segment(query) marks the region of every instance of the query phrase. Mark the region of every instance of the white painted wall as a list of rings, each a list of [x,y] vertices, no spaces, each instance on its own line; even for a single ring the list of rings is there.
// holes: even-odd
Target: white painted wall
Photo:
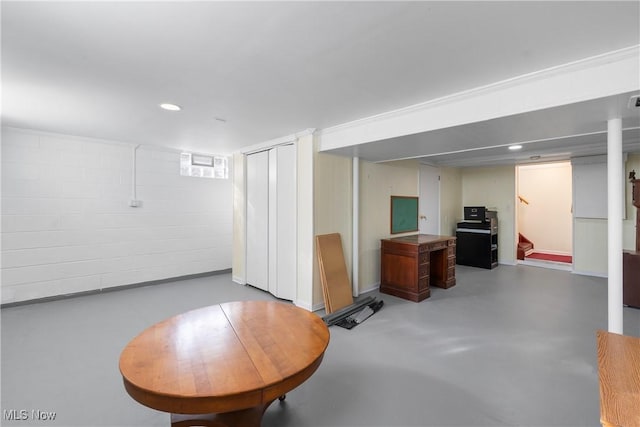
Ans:
[[[461,169],[457,168],[448,168],[444,167],[440,169],[441,182],[440,214],[441,222],[440,235],[455,236],[455,232],[458,222],[462,220],[463,207],[462,202],[462,176]]]
[[[575,218],[574,225],[574,241],[573,264],[573,271],[578,274],[594,276],[607,277],[608,259],[607,251],[608,241],[608,228],[606,219]]]
[[[320,153],[315,153],[314,182],[314,235],[319,235],[333,233],[340,233],[347,272],[350,278],[352,273],[352,251],[353,247],[352,238],[352,158]],[[324,300],[316,252],[314,263],[314,278],[313,297],[314,307],[318,308],[324,305]]]
[[[608,267],[608,255],[607,251],[608,235],[607,219],[596,219],[576,218],[574,222],[574,273],[607,277]],[[637,209],[632,204],[632,185],[626,179],[625,188],[625,199],[626,217],[623,221],[623,250],[635,250],[636,238],[636,229],[635,225],[637,213]],[[640,176],[640,153],[633,153],[628,155],[625,167],[625,177],[632,170],[636,170],[636,176]]]
[[[498,262],[505,264],[515,264],[516,255],[515,244],[515,214],[514,210],[515,196],[515,166],[503,166],[499,167],[462,168],[462,206],[484,206],[488,208],[497,210],[498,220]],[[460,212],[461,218],[464,213]]]
[[[570,162],[539,164],[518,166],[518,194],[530,204],[517,201],[518,219],[518,227],[516,231],[523,234],[534,243],[536,251],[558,254],[572,255],[572,231],[573,227],[572,198],[572,173]]]
[[[227,180],[180,177],[179,172],[179,152],[164,151],[143,146],[137,150],[137,198],[142,201],[142,208],[132,208],[128,206],[132,190],[132,146],[128,144],[12,129],[2,129],[2,303],[7,303],[227,269],[231,267],[232,215],[232,182]]]
[[[315,244],[314,239],[314,166],[315,143],[313,133],[309,132],[298,138],[297,147],[297,254],[297,294],[296,305],[314,311],[314,288],[321,286],[314,281]]]
[[[244,284],[246,275],[245,247],[246,237],[246,211],[245,188],[245,155],[238,152],[233,154],[233,218],[232,269],[232,280],[237,283]]]
[[[413,196],[418,196],[419,178],[419,163],[414,160],[383,163],[361,162],[360,173],[360,276],[359,282],[361,293],[378,287],[380,283],[380,253],[381,239],[406,235],[415,234],[415,232],[390,235],[390,195]]]

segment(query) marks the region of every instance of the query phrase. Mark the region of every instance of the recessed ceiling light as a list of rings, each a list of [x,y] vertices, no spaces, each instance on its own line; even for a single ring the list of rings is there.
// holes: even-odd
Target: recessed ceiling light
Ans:
[[[515,145],[511,145],[507,148],[509,148],[509,150],[513,150],[513,151],[522,149],[522,145],[518,144],[513,144]]]
[[[159,106],[163,109],[170,111],[180,111],[181,109],[181,107],[177,105],[169,103],[163,103]]]

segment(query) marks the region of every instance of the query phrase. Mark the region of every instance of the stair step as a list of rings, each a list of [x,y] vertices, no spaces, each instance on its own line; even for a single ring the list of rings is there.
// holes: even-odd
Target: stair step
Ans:
[[[530,255],[534,250],[534,246],[532,243],[528,242],[520,242],[518,243],[517,252],[517,259],[522,260],[524,260],[525,256]]]

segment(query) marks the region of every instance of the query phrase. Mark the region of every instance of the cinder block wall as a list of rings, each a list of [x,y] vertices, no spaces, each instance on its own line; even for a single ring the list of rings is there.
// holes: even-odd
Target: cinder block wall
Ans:
[[[227,269],[231,268],[232,220],[232,180],[181,177],[179,173],[179,152],[144,146],[137,148],[136,177],[137,199],[142,201],[142,206],[137,208],[128,207],[133,191],[133,145],[122,143],[2,128],[2,208],[1,286],[2,304]]]

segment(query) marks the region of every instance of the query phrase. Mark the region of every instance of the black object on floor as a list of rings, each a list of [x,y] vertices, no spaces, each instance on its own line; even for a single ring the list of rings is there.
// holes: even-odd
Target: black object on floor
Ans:
[[[337,321],[335,324],[346,329],[351,329],[363,322],[368,318],[378,311],[384,304],[383,300],[375,301],[375,300],[367,305],[361,310],[355,313],[346,316]]]
[[[344,318],[358,311],[367,305],[375,301],[375,297],[371,296],[368,296],[356,302],[333,313],[325,315],[322,319],[328,327],[335,324]]]

